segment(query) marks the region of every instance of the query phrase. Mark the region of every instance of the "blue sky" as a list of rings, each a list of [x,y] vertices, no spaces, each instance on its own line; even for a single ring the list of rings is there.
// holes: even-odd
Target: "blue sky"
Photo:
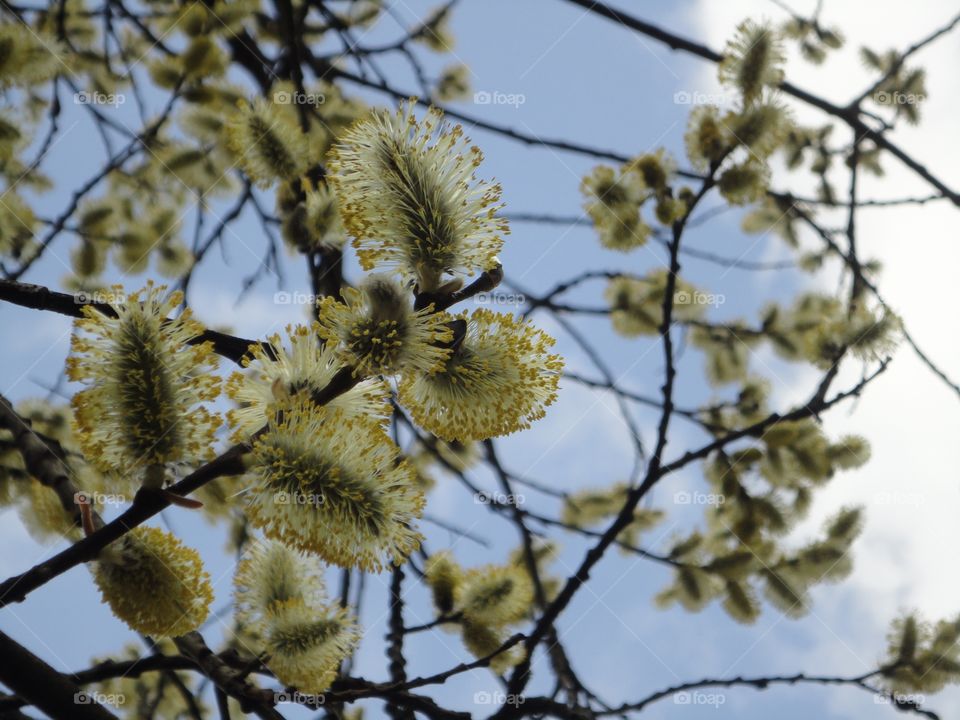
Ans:
[[[654,609],[651,598],[669,581],[666,571],[642,559],[611,553],[570,607],[560,629],[583,681],[613,702],[634,700],[662,687],[703,677],[798,672],[851,675],[871,669],[883,651],[886,622],[902,607],[920,606],[934,618],[960,610],[958,584],[948,569],[947,547],[959,537],[953,520],[960,494],[957,451],[950,440],[960,428],[956,403],[902,350],[888,376],[877,383],[877,400],[863,399],[854,415],[845,407],[827,425],[829,433],[861,432],[874,442],[875,460],[862,469],[839,475],[796,536],[801,543],[830,511],[849,501],[867,504],[870,527],[854,549],[857,568],[847,584],[815,588],[813,614],[794,621],[767,607],[755,626],[739,626],[713,606],[700,614]],[[455,103],[450,106],[536,137],[572,140],[629,154],[665,147],[683,164],[682,141],[689,106],[674,103],[675,92],[716,92],[713,65],[671,51],[559,0],[464,0],[453,17],[457,44],[451,57],[421,52],[431,73],[456,60],[470,65],[474,90],[523,96],[522,105]],[[861,227],[866,251],[887,263],[893,303],[949,373],[960,374],[956,334],[943,332],[958,256],[947,228],[956,221],[943,206],[922,209],[868,211]],[[558,402],[534,429],[498,443],[508,468],[561,489],[595,486],[624,479],[630,468],[629,440],[612,399],[565,382]],[[76,669],[134,637],[102,605],[85,569],[77,568],[0,614],[0,627],[60,669]],[[265,278],[237,305],[241,279],[258,265],[265,246],[259,223],[245,215],[226,236],[226,261],[213,251],[195,275],[190,301],[201,321],[250,337],[261,337],[303,317],[304,308],[274,303],[277,289],[307,291],[306,269],[295,257],[284,257],[286,283]],[[586,268],[645,271],[663,264],[664,252],[654,244],[628,255],[601,250],[591,228],[515,223],[501,259],[508,279],[538,292]],[[579,181],[598,161],[575,154],[528,147],[468,126],[467,131],[487,156],[481,172],[502,182],[507,211],[580,215]],[[802,688],[724,690],[721,708],[661,702],[643,715],[652,718],[824,718],[899,717],[856,689]],[[0,342],[11,348],[0,391],[17,400],[42,394],[60,371],[69,346],[68,319],[0,305]],[[787,301],[803,288],[835,289],[835,269],[815,275],[727,270],[688,257],[682,276],[704,290],[722,294],[725,302],[710,313],[712,319],[751,318],[765,300]],[[919,57],[930,68],[929,126],[894,136],[952,185],[960,185],[955,159],[956,80],[957,38],[953,36]],[[430,550],[450,546],[465,565],[496,561],[517,544],[515,530],[478,504],[453,478],[442,478],[427,507],[430,515],[455,521],[490,541],[487,549],[424,523]],[[620,3],[645,19],[719,48],[740,18],[762,15],[780,21],[784,15],[772,2],[702,0],[670,3]],[[900,3],[880,2],[866,18],[850,3],[826,2],[825,20],[843,26],[852,44],[909,44],[946,20],[951,10],[931,0],[907,11]],[[45,167],[64,189],[45,196],[38,207],[45,217],[59,213],[71,189],[95,172],[103,152],[80,108],[67,104],[60,126],[68,129]],[[657,394],[663,354],[654,341],[618,339],[603,320],[577,320],[575,325],[586,332],[625,386],[647,394]],[[777,260],[791,257],[778,237],[744,235],[739,229],[740,212],[732,210],[689,232],[684,244],[744,260]],[[176,508],[163,519],[203,555],[216,586],[218,608],[229,599],[233,561],[222,553],[223,537],[190,511]],[[380,656],[386,625],[385,577],[371,577],[361,620],[366,634],[355,672],[369,678],[386,678],[385,660]],[[698,512],[670,501],[677,490],[706,488],[698,468],[688,468],[658,487],[652,503],[669,511],[668,521],[645,537],[645,545],[655,549],[699,522]],[[824,68],[811,69],[790,58],[802,85],[841,101],[866,86],[868,77],[846,50]],[[457,637],[440,631],[419,634],[409,643],[410,674],[430,674],[468,658]],[[0,521],[0,574],[7,577],[61,548],[35,545],[9,510]],[[751,363],[775,382],[775,401],[786,406],[808,394],[813,375],[759,351]],[[474,704],[475,692],[497,688],[492,675],[478,671],[453,678],[433,693],[442,702],[483,716],[493,709]],[[690,406],[713,396],[702,379],[702,358],[688,350],[679,365],[678,403]],[[64,235],[25,280],[60,288],[73,238]],[[537,314],[534,319],[555,336],[571,370],[597,378],[588,361],[551,318]],[[894,197],[926,190],[890,163],[891,175],[870,196]],[[432,617],[425,591],[409,583],[407,621],[415,625]],[[568,576],[588,546],[567,535],[554,572]],[[672,457],[703,436],[676,421],[667,454]],[[398,88],[417,87],[398,56],[381,62]],[[596,282],[571,295],[569,300],[598,305],[604,285]],[[432,5],[411,0],[392,5],[410,23]],[[387,19],[363,40],[372,44],[396,37],[398,28]],[[525,489],[526,501],[547,515],[558,512],[554,501]],[[956,691],[930,700],[947,718],[960,703]],[[635,417],[649,445],[657,416],[637,409]],[[547,667],[538,660],[530,693],[548,688]],[[806,191],[807,182],[776,172],[777,186]],[[135,127],[132,103],[115,115]],[[477,483],[492,489],[495,480],[478,470]],[[141,286],[147,275],[121,279],[130,288]],[[372,102],[389,98],[346,86]],[[860,368],[852,368],[840,380],[855,381]],[[712,195],[703,207],[722,204]]]

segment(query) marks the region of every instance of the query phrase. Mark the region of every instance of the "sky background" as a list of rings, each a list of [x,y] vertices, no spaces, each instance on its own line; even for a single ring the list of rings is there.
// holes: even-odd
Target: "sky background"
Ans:
[[[883,653],[888,622],[903,608],[917,608],[933,620],[960,612],[960,586],[952,557],[960,537],[957,433],[960,427],[958,400],[904,348],[890,368],[856,404],[845,404],[825,416],[828,435],[862,434],[872,442],[874,458],[860,470],[842,473],[818,496],[810,516],[794,534],[797,545],[814,536],[826,516],[847,503],[867,506],[867,529],[854,546],[855,569],[846,582],[814,588],[811,615],[792,621],[769,606],[753,626],[739,626],[715,606],[697,614],[653,608],[652,598],[670,580],[667,571],[643,559],[610,553],[560,621],[561,636],[586,684],[613,703],[638,699],[659,688],[705,677],[799,672],[854,675],[874,668]],[[571,140],[632,155],[665,146],[683,166],[682,138],[690,105],[676,104],[675,93],[719,93],[715,65],[678,53],[561,0],[462,0],[452,20],[457,46],[449,57],[418,50],[433,75],[452,61],[469,65],[473,90],[524,96],[522,105],[451,103],[452,108],[538,137]],[[882,261],[881,290],[923,348],[953,377],[960,377],[960,350],[954,310],[958,267],[956,212],[940,201],[926,206],[863,210],[858,218],[860,255]],[[514,472],[566,490],[624,480],[631,464],[630,443],[612,397],[565,382],[558,402],[532,430],[499,442],[504,464]],[[189,301],[201,322],[260,338],[306,316],[304,306],[276,304],[275,292],[309,290],[304,264],[292,256],[284,258],[285,279],[265,278],[238,304],[241,279],[258,267],[265,241],[256,219],[245,214],[226,235],[224,256],[214,250],[195,274]],[[0,613],[0,627],[60,670],[74,670],[136,638],[103,606],[86,570],[77,568]],[[935,0],[863,3],[827,0],[821,20],[844,29],[848,45],[817,68],[791,54],[787,70],[792,83],[845,104],[871,83],[856,54],[857,47],[906,47],[948,21],[957,8]],[[509,280],[537,292],[587,268],[644,272],[664,264],[665,254],[655,243],[627,255],[602,250],[590,227],[515,223],[501,258]],[[518,144],[468,125],[466,130],[487,155],[481,173],[502,183],[508,212],[582,215],[579,180],[598,163],[584,156]],[[657,703],[642,716],[655,719],[720,718],[892,718],[901,716],[856,689],[809,687],[724,690],[722,707]],[[960,47],[955,33],[915,56],[929,70],[922,126],[898,128],[891,137],[951,187],[960,186],[956,121],[960,107],[956,76]],[[44,395],[63,368],[71,326],[68,318],[0,305],[0,344],[8,348],[0,391],[15,400]],[[683,278],[725,298],[710,319],[752,318],[768,299],[786,303],[802,290],[836,291],[837,267],[815,274],[729,270],[688,257],[683,260]],[[490,542],[487,549],[424,522],[429,550],[451,547],[465,566],[500,560],[518,543],[515,530],[481,506],[453,478],[441,478],[428,503],[429,515],[454,521]],[[747,17],[785,20],[782,9],[761,0],[619,3],[635,15],[720,50],[738,22]],[[40,215],[55,216],[64,206],[71,190],[97,171],[103,153],[81,108],[67,104],[60,124],[66,130],[44,166],[61,187],[37,204]],[[575,319],[626,387],[647,394],[658,394],[663,353],[654,339],[622,340],[601,320]],[[689,231],[683,244],[745,260],[789,260],[791,253],[775,235],[745,235],[738,229],[742,212],[731,211]],[[222,552],[224,537],[196,514],[174,508],[162,519],[190,545],[199,549],[215,584],[217,609],[229,601],[234,560]],[[645,537],[644,546],[659,549],[700,522],[701,510],[672,503],[676,491],[708,489],[697,466],[664,480],[651,503],[668,511],[668,520]],[[386,625],[386,577],[370,576],[362,618],[365,634],[355,672],[373,680],[387,677],[381,652]],[[64,546],[35,544],[12,511],[0,511],[0,576],[21,572]],[[809,395],[817,374],[779,360],[763,347],[751,357],[752,369],[771,378],[774,408],[786,408]],[[469,658],[455,634],[419,633],[408,644],[410,676],[437,672]],[[443,703],[485,716],[495,708],[475,704],[475,693],[498,688],[491,673],[475,670],[430,691]],[[862,180],[864,198],[927,194],[928,188],[892,159],[885,159],[886,178]],[[678,404],[689,406],[716,395],[702,380],[702,357],[686,351],[679,365]],[[63,235],[24,280],[61,288],[74,238]],[[555,337],[571,371],[597,378],[589,362],[549,316],[533,315]],[[411,626],[432,619],[426,592],[408,582],[406,620]],[[588,545],[564,535],[563,552],[551,569],[565,578],[575,568]],[[673,457],[704,438],[696,428],[676,420],[666,455]],[[398,88],[417,88],[398,56],[379,61]],[[432,4],[386,0],[404,22],[413,24]],[[775,169],[774,186],[810,194],[809,178]],[[960,706],[960,693],[949,691],[930,699],[929,706],[951,718]],[[400,28],[387,17],[362,40],[370,45],[396,38]],[[598,305],[604,284],[595,282],[570,295],[571,302]],[[556,502],[525,488],[525,501],[544,514],[557,514]],[[648,446],[653,441],[656,416],[638,410],[635,415]],[[853,363],[840,375],[835,390],[855,384],[861,369]],[[546,666],[539,660],[529,693],[547,688]],[[791,102],[801,123],[823,123],[826,118]],[[111,111],[132,128],[138,123],[131,103]],[[142,286],[150,274],[138,276],[109,275],[133,289]],[[472,474],[479,485],[494,489],[494,479],[480,469]],[[222,628],[215,620],[204,633],[213,645]],[[372,103],[390,99],[346,85]],[[806,14],[815,3],[795,1],[793,8]],[[723,204],[711,195],[704,208]]]

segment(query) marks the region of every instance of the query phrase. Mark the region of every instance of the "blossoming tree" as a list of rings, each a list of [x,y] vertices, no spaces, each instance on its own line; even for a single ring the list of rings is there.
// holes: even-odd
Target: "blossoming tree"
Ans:
[[[288,698],[333,718],[359,718],[365,706],[394,718],[634,717],[661,698],[699,688],[809,683],[849,685],[889,700],[902,710],[937,717],[914,698],[960,679],[960,618],[928,623],[910,613],[894,621],[888,657],[868,674],[720,677],[688,682],[615,706],[583,679],[589,648],[569,648],[561,633],[565,614],[601,559],[614,548],[668,567],[673,575],[656,602],[697,612],[716,601],[735,622],[753,623],[765,609],[797,617],[809,609],[811,587],[850,573],[850,550],[862,526],[860,508],[839,508],[817,538],[799,547],[783,541],[833,476],[869,461],[868,439],[827,436],[822,415],[864,392],[904,343],[958,395],[960,389],[921,349],[881,296],[876,267],[857,250],[858,177],[901,162],[931,187],[930,198],[960,205],[960,196],[889,138],[890,127],[920,120],[914,103],[872,108],[878,93],[924,94],[924,75],[909,56],[954,28],[958,20],[905,50],[862,51],[877,79],[843,108],[786,81],[784,44],[797,42],[808,61],[820,64],[844,39],[817,17],[791,16],[784,24],[745,21],[721,53],[596,1],[566,0],[639,34],[717,64],[734,106],[699,105],[689,114],[685,157],[659,150],[632,156],[543,139],[442,108],[469,90],[466,70],[457,65],[430,79],[420,65],[421,52],[449,53],[454,1],[442,6],[390,45],[365,47],[356,35],[390,18],[378,1],[60,1],[43,8],[4,3],[0,35],[0,176],[0,301],[75,318],[65,376],[81,386],[67,402],[0,399],[0,496],[36,537],[59,543],[57,553],[0,583],[0,606],[29,602],[31,592],[85,566],[113,615],[145,639],[68,676],[0,631],[0,716],[25,718],[36,709],[53,718],[279,718]],[[510,232],[500,184],[486,179],[483,156],[457,120],[510,139],[593,156],[600,163],[582,179],[583,209],[600,245],[626,257],[653,242],[666,249],[666,261],[646,272],[578,268],[543,294],[526,293],[522,313],[469,308],[471,299],[512,280],[500,257]],[[685,234],[708,196],[745,208],[744,232],[773,231],[794,250],[801,271],[839,263],[847,283],[838,295],[803,292],[791,304],[766,303],[753,321],[716,321],[698,298],[708,291],[680,276]],[[281,243],[303,263],[315,301],[302,321],[267,337],[243,338],[205,326],[187,300],[194,272],[248,207],[260,218],[268,251],[262,270],[275,268]],[[495,439],[528,430],[545,416],[569,382],[615,396],[634,446],[631,475],[563,491],[510,471]],[[436,482],[479,492],[471,477],[482,466],[503,491],[475,508],[508,520],[518,532],[514,552],[481,565],[465,563],[454,547],[428,547],[420,530]],[[56,149],[61,98],[68,90],[80,97],[109,150],[107,160],[52,217],[43,160]],[[170,508],[203,515],[223,531],[236,560],[226,638],[213,648],[204,634],[215,592],[192,538],[155,525],[156,516]],[[628,392],[569,317],[598,315],[619,334],[662,355],[659,395]],[[389,577],[388,676],[369,680],[350,672],[365,630],[358,613],[366,574]],[[648,534],[668,517],[651,492],[691,468],[720,502],[706,506],[701,524],[657,548]],[[769,381],[749,360],[758,345],[821,375],[807,399],[793,407],[772,407]],[[445,707],[430,693],[450,677],[481,669],[507,701],[496,707]],[[462,663],[428,674],[404,648],[411,633],[454,631],[465,652]],[[676,401],[681,341],[702,355],[707,381],[724,396],[687,409]],[[68,235],[72,266],[59,291],[23,281]],[[819,196],[805,199],[770,184],[774,157],[817,177]],[[541,316],[586,352],[601,381],[567,371]],[[404,617],[404,588],[414,583],[428,590],[434,607],[431,622],[411,626]],[[143,127],[134,133],[101,109],[101,99],[130,95],[142,110]],[[394,85],[379,66],[398,56],[411,65],[421,86],[415,96]],[[606,283],[601,308],[567,303],[568,292],[596,281]],[[678,418],[699,430],[701,444],[667,450]],[[566,573],[554,562],[566,537],[589,543]],[[829,124],[808,128],[793,120],[797,102],[822,110]],[[839,369],[849,363],[863,368],[859,383],[836,388]],[[825,226],[819,216],[838,207],[848,218],[840,231]],[[633,404],[657,411],[651,428],[637,428]],[[183,216],[197,208],[192,246],[183,239]],[[107,496],[127,499],[113,518],[102,504]],[[516,503],[517,487],[529,488],[542,502]],[[387,101],[371,107],[357,89],[377,91]],[[730,267],[739,261],[710,254],[706,260]],[[118,269],[127,281],[113,286],[106,277]]]

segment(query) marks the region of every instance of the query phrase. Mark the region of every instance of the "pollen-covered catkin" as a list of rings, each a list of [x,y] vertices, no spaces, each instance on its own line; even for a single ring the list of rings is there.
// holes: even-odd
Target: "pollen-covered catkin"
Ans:
[[[102,551],[93,566],[93,577],[105,600],[116,615],[135,631],[154,637],[175,637],[196,629],[206,618],[214,595],[209,576],[204,569],[199,554],[194,550],[185,546],[172,534],[153,527],[139,526]]]
[[[352,236],[363,268],[397,271],[404,279],[415,281],[420,292],[432,292],[443,284],[445,275],[461,276],[491,269],[498,264],[497,255],[509,230],[506,219],[499,218],[501,186],[476,179],[475,173],[482,161],[482,152],[465,138],[461,126],[447,126],[440,111],[432,108],[423,119],[416,119],[410,102],[394,113],[378,112],[358,121],[342,135],[330,154],[330,182],[338,198],[344,223]]]
[[[110,305],[116,316],[112,317],[89,305],[82,306],[83,318],[76,321],[67,366],[68,377],[87,386],[73,397],[77,438],[87,458],[101,470],[127,474],[143,472],[144,468],[172,463],[188,463],[214,456],[214,434],[221,420],[203,405],[219,396],[220,380],[213,372],[218,362],[210,343],[190,344],[204,330],[187,309],[175,318],[168,317],[183,300],[179,291],[165,296],[165,287],[148,284],[144,290],[128,294],[119,285],[113,288]]]

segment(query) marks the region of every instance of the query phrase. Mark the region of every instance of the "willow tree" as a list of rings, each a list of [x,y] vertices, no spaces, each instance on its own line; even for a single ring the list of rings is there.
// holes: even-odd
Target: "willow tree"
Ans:
[[[569,647],[563,638],[565,613],[601,559],[614,549],[669,567],[673,578],[655,600],[695,612],[717,602],[735,622],[753,623],[763,611],[796,617],[808,611],[812,587],[848,575],[862,512],[838,507],[818,537],[799,547],[786,539],[830,480],[869,461],[868,438],[827,436],[822,416],[869,389],[903,343],[955,391],[960,389],[923,353],[880,295],[878,266],[857,252],[860,177],[900,162],[932,187],[929,198],[884,199],[887,204],[938,200],[960,205],[960,196],[889,138],[897,122],[918,123],[925,74],[910,57],[960,20],[903,50],[861,50],[876,80],[840,107],[786,81],[785,45],[798,42],[806,61],[826,64],[843,35],[814,17],[791,16],[785,23],[743,22],[722,53],[589,0],[567,0],[638,34],[715,63],[732,106],[697,105],[689,115],[685,155],[612,153],[571,142],[549,141],[442,107],[470,92],[466,69],[455,64],[434,78],[420,65],[424,53],[450,53],[452,1],[387,45],[365,46],[358,34],[392,19],[378,1],[59,1],[42,8],[4,2],[0,38],[1,301],[76,318],[65,376],[81,385],[68,401],[0,399],[0,498],[36,537],[58,542],[59,552],[0,584],[0,605],[29,602],[31,593],[83,564],[115,617],[145,639],[68,676],[0,632],[0,713],[23,718],[33,708],[55,718],[278,717],[290,699],[334,717],[359,717],[363,707],[384,707],[391,718],[532,717],[586,718],[641,715],[655,701],[702,688],[810,683],[850,685],[912,712],[937,717],[917,700],[960,678],[960,618],[928,622],[912,614],[893,619],[887,659],[865,675],[723,677],[695,680],[613,707],[581,678],[593,647]],[[459,122],[515,141],[595,157],[598,165],[582,179],[583,210],[600,246],[623,254],[656,243],[666,261],[644,273],[576,267],[545,293],[532,294],[511,280],[499,257],[510,232],[501,189]],[[845,284],[834,296],[807,290],[788,303],[758,300],[753,318],[733,321],[711,318],[711,291],[681,277],[685,232],[713,216],[700,211],[707,197],[744,209],[743,231],[769,233],[796,253],[787,270],[800,279],[831,262],[843,268]],[[632,440],[633,471],[568,493],[510,470],[494,439],[531,429],[573,383],[615,396]],[[248,211],[261,221],[265,260],[245,290],[277,268],[283,250],[299,258],[314,302],[302,321],[268,337],[242,338],[209,328],[188,301],[194,270],[231,241],[229,227]],[[438,482],[481,496],[474,512],[503,517],[518,531],[515,550],[481,565],[466,564],[455,547],[427,546],[420,528]],[[238,561],[224,644],[211,648],[201,631],[211,614],[212,582],[190,538],[156,526],[156,515],[172,506],[175,513],[201,513],[221,529]],[[625,390],[571,316],[597,315],[616,332],[662,357],[662,376],[649,378],[650,397]],[[106,159],[79,187],[64,187],[47,168],[60,153],[61,111],[71,97],[96,128]],[[358,618],[365,575],[389,576],[387,676],[368,680],[350,672],[365,629]],[[649,539],[673,512],[651,490],[669,486],[680,470],[698,472],[707,497],[700,520],[663,546]],[[807,399],[793,407],[773,407],[769,380],[750,358],[758,346],[820,374]],[[462,640],[463,662],[431,675],[404,648],[410,634],[443,630]],[[493,707],[443,707],[432,693],[450,677],[479,668],[502,700]],[[702,355],[708,390],[698,406],[677,406],[679,343]],[[536,324],[543,316],[586,352],[600,380],[565,371],[553,338]],[[53,244],[69,249],[72,268],[59,290],[23,282],[49,259]],[[807,199],[771,186],[770,161],[816,177],[820,193]],[[468,306],[503,283],[524,295],[520,314]],[[434,605],[432,622],[408,624],[403,592],[411,584],[427,589]],[[557,552],[570,537],[588,544],[571,573],[557,569]],[[564,297],[576,287],[604,284],[602,307],[577,306]],[[413,67],[421,88],[411,93],[388,78],[397,62]],[[678,420],[696,429],[700,444],[667,447]],[[793,117],[798,102],[821,110],[826,124],[803,127]],[[143,126],[132,130],[106,107],[135,103]],[[654,409],[656,422],[640,431],[633,405]],[[836,387],[844,366],[863,369],[859,383]],[[474,478],[485,469],[499,490],[484,495]],[[848,216],[839,231],[820,220],[828,210]],[[123,511],[109,520],[103,499],[119,497]],[[57,190],[69,192],[65,208],[50,199]],[[730,267],[735,258],[700,257]],[[339,574],[339,592],[324,586]]]

